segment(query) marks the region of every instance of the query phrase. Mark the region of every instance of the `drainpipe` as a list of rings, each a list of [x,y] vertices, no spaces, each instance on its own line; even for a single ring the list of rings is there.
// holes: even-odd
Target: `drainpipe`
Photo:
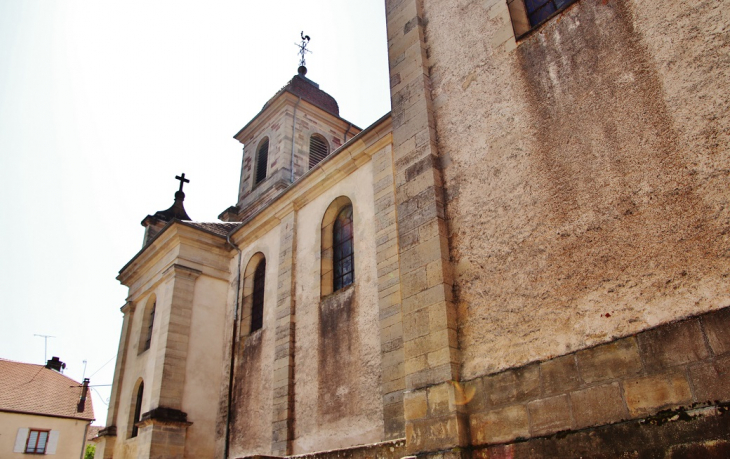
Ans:
[[[294,181],[294,170],[293,168],[294,164],[295,142],[295,137],[296,115],[297,107],[301,101],[301,97],[299,97],[297,102],[294,107],[293,115],[292,136],[291,160],[290,168],[291,172],[291,178],[290,182],[293,183]]]
[[[225,444],[224,459],[229,458],[230,438],[230,423],[232,408],[233,382],[237,337],[237,330],[239,306],[241,286],[241,270],[242,250],[230,240],[230,233],[226,235],[226,242],[238,252],[236,291],[235,300],[233,323],[229,377],[229,382],[227,406]]]
[[[352,127],[352,123],[349,123],[348,127],[344,135],[344,138],[343,143],[346,143],[347,141],[347,136],[350,131],[351,127]]]

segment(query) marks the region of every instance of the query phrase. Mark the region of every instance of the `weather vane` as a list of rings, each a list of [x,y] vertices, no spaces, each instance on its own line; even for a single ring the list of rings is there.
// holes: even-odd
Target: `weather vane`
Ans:
[[[306,67],[305,56],[308,53],[312,52],[306,48],[310,40],[310,36],[306,35],[305,36],[302,30],[301,35],[301,44],[294,44],[299,48],[300,60],[300,67]]]

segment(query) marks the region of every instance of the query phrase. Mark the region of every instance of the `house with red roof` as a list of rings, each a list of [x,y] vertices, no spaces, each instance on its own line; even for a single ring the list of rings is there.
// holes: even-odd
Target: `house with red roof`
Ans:
[[[90,423],[95,419],[91,398],[88,392],[88,379],[80,383],[62,374],[61,370],[65,366],[57,357],[53,357],[45,366],[0,359],[0,457],[5,458],[21,457],[25,454],[37,454],[56,455],[63,458],[72,458],[81,457]]]

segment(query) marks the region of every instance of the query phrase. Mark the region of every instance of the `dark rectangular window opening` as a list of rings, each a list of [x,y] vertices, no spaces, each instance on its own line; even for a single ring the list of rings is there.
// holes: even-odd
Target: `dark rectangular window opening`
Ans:
[[[512,21],[513,28],[517,39],[522,38],[537,27],[547,21],[552,17],[578,0],[506,0]]]

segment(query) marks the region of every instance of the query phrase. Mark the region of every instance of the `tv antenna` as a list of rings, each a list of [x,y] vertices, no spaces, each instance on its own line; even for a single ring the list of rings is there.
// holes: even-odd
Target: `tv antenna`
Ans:
[[[48,338],[55,338],[55,336],[49,335],[38,334],[34,334],[34,336],[44,338],[44,365],[47,361],[47,342]]]
[[[303,68],[307,69],[306,68],[305,55],[312,52],[306,48],[310,40],[311,39],[309,35],[304,35],[303,31],[300,33],[301,37],[301,42],[298,44],[294,44],[299,48],[300,62],[300,70]]]

